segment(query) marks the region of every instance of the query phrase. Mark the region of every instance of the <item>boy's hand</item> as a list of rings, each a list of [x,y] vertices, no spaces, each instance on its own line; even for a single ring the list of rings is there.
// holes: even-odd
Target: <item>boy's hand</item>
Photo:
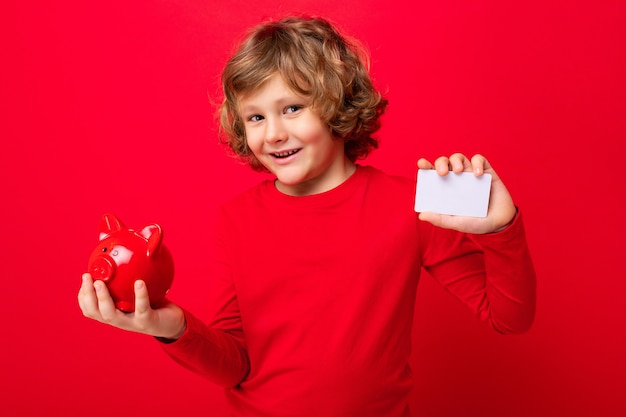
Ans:
[[[116,309],[113,301],[104,282],[100,281],[93,282],[90,273],[83,273],[82,282],[78,295],[78,302],[84,316],[109,325],[122,329],[139,333],[171,339],[177,339],[184,333],[185,327],[184,312],[176,304],[168,302],[163,307],[156,309],[151,309],[146,284],[142,280],[135,281],[135,311],[131,313],[126,313]]]
[[[439,175],[444,176],[450,171],[457,173],[464,172],[472,172],[477,176],[481,176],[486,172],[492,175],[488,213],[486,218],[479,218],[460,216],[454,216],[425,212],[419,214],[420,219],[431,223],[436,226],[474,234],[483,234],[495,232],[502,230],[515,218],[516,208],[508,191],[487,160],[482,155],[476,154],[470,159],[460,153],[456,153],[448,157],[442,156],[435,161],[434,165],[422,157],[417,164],[419,169],[435,169]]]

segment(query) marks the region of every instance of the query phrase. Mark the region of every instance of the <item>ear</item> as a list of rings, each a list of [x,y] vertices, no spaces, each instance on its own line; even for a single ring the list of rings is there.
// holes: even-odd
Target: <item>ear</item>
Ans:
[[[153,256],[158,250],[161,244],[162,240],[163,233],[161,227],[157,224],[152,224],[145,227],[138,233],[142,236],[148,240],[147,254],[148,257]]]
[[[107,213],[102,216],[100,221],[98,229],[99,235],[99,240],[103,240],[107,236],[113,232],[118,231],[124,228],[124,226],[113,214]]]

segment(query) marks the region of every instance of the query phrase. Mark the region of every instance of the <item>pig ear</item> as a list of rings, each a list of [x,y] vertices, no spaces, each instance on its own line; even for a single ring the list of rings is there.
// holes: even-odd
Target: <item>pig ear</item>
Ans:
[[[118,231],[124,228],[124,226],[113,214],[107,213],[102,216],[100,221],[98,229],[99,235],[99,240],[103,240],[107,236],[113,232]]]
[[[140,231],[140,235],[144,237],[148,240],[147,255],[149,257],[155,254],[158,250],[161,244],[163,235],[161,227],[157,224],[152,224],[145,227]]]

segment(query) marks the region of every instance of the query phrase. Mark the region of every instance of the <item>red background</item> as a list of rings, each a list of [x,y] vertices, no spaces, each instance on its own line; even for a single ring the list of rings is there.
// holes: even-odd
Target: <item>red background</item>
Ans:
[[[241,31],[265,18],[296,11],[323,14],[366,43],[372,54],[372,70],[378,86],[386,91],[391,104],[383,123],[381,148],[367,161],[393,173],[414,176],[416,159],[456,152],[486,154],[523,210],[538,275],[538,307],[535,327],[525,336],[502,337],[484,326],[426,276],[418,292],[413,360],[416,388],[412,400],[415,416],[622,416],[626,411],[624,235],[624,142],[626,131],[626,4],[622,1],[523,2],[471,1],[342,2],[334,0],[298,1],[185,1],[149,0],[93,2],[2,1],[0,16],[3,62],[1,67],[0,182],[2,317],[0,352],[0,405],[3,415],[129,416],[226,415],[221,390],[171,362],[151,338],[122,332],[83,318],[75,301],[80,277],[96,238],[99,215],[110,210],[133,228],[158,221],[165,229],[165,241],[175,257],[178,274],[170,297],[202,317],[205,238],[211,234],[208,220],[220,202],[263,178],[230,159],[218,143],[210,98],[216,96],[220,69]]]

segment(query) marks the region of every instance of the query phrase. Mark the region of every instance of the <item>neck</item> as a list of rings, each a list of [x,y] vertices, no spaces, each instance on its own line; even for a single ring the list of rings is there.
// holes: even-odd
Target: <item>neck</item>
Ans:
[[[318,194],[328,191],[335,188],[345,182],[356,170],[356,164],[344,157],[340,163],[335,164],[332,170],[327,172],[322,175],[298,184],[289,185],[281,183],[278,179],[275,182],[275,186],[281,193],[293,196],[304,196]]]

